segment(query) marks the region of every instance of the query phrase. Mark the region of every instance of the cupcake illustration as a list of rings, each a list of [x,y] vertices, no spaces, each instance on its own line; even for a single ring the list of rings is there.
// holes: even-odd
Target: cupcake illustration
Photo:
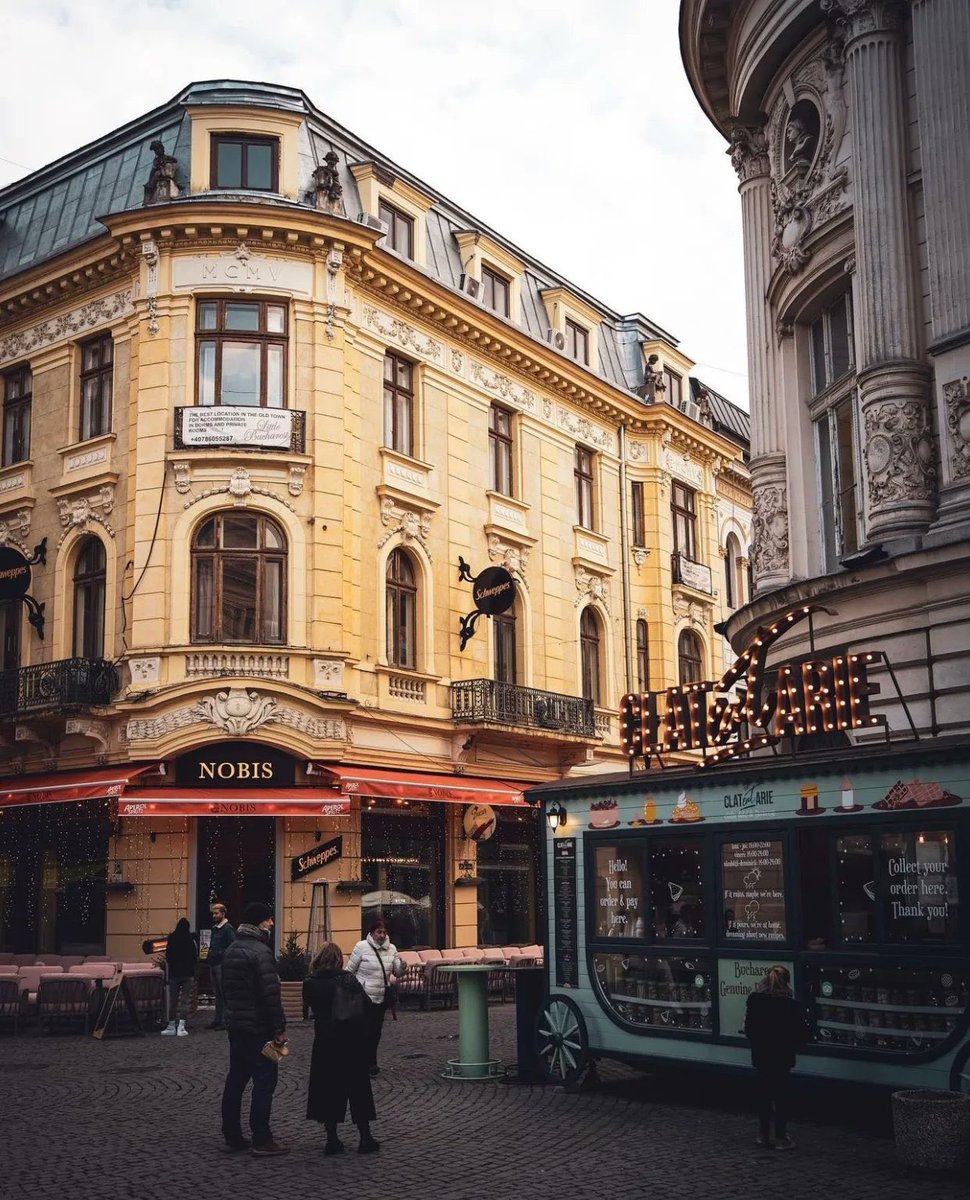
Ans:
[[[695,823],[703,820],[700,807],[696,802],[689,798],[686,792],[680,792],[671,817],[671,823]]]

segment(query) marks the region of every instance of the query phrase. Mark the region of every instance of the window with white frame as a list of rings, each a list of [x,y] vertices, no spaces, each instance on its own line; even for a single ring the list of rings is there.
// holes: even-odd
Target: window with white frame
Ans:
[[[744,602],[744,573],[742,567],[742,558],[740,541],[734,533],[729,533],[725,545],[725,603],[728,608],[734,609],[741,606]]]

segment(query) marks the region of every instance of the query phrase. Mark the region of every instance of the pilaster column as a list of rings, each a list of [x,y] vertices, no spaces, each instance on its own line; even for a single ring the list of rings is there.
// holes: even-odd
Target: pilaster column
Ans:
[[[935,457],[928,399],[929,371],[920,363],[918,308],[906,185],[906,141],[900,35],[903,10],[898,0],[822,0],[822,8],[838,20],[844,35],[853,145],[854,217],[859,304],[856,316],[856,345],[861,401],[861,437],[866,468],[866,522],[870,540],[889,539],[926,530],[935,514]]]
[[[752,453],[751,468],[754,512],[752,557],[755,591],[771,590],[790,579],[787,471],[773,381],[773,332],[766,296],[772,268],[770,248],[774,226],[770,190],[770,166],[764,127],[737,126],[732,132],[729,154],[739,177],[742,213],[750,403],[752,422]]]
[[[968,392],[970,361],[970,159],[965,133],[970,127],[970,76],[965,63],[970,42],[970,4],[965,0],[912,0],[912,22],[927,242],[932,342],[929,348],[934,358],[936,423],[941,451],[940,525],[965,524],[970,518],[970,396]]]

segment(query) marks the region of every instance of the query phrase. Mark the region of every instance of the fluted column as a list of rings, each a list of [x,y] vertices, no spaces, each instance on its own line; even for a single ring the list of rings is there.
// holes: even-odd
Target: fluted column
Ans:
[[[912,7],[913,38],[920,139],[932,332],[930,351],[934,357],[936,417],[941,449],[940,525],[965,524],[970,518],[970,229],[970,151],[966,137],[970,126],[970,75],[966,63],[970,37],[970,4],[965,0],[914,0]]]
[[[773,354],[772,329],[766,295],[772,267],[770,251],[773,228],[769,162],[764,127],[739,126],[733,130],[729,152],[739,178],[742,213],[749,385],[752,426],[752,449],[753,529],[752,564],[756,591],[770,590],[790,579],[788,500],[786,464],[773,384]]]
[[[845,37],[845,56],[853,140],[854,212],[859,304],[856,316],[856,347],[861,398],[862,440],[866,471],[866,522],[870,540],[893,538],[926,530],[935,515],[935,455],[929,416],[927,369],[920,362],[918,307],[906,184],[906,139],[900,33],[902,10],[898,0],[822,0],[822,7],[838,20]]]

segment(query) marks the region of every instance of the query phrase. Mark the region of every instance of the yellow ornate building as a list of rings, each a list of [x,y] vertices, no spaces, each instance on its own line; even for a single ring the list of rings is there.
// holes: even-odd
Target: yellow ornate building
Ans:
[[[522,787],[576,770],[623,767],[615,709],[622,693],[715,674],[730,654],[717,626],[748,598],[747,549],[751,536],[746,415],[697,381],[673,338],[646,318],[613,313],[319,113],[298,90],[228,82],[190,85],[171,102],[0,192],[0,364],[4,393],[0,510],[0,948],[100,950],[130,958],[183,914],[205,929],[210,899],[273,901],[279,929],[313,942],[327,932],[347,948],[379,906],[400,946],[535,940],[536,820]],[[472,577],[489,567],[513,605],[480,620],[463,649],[460,622],[475,610]]]

